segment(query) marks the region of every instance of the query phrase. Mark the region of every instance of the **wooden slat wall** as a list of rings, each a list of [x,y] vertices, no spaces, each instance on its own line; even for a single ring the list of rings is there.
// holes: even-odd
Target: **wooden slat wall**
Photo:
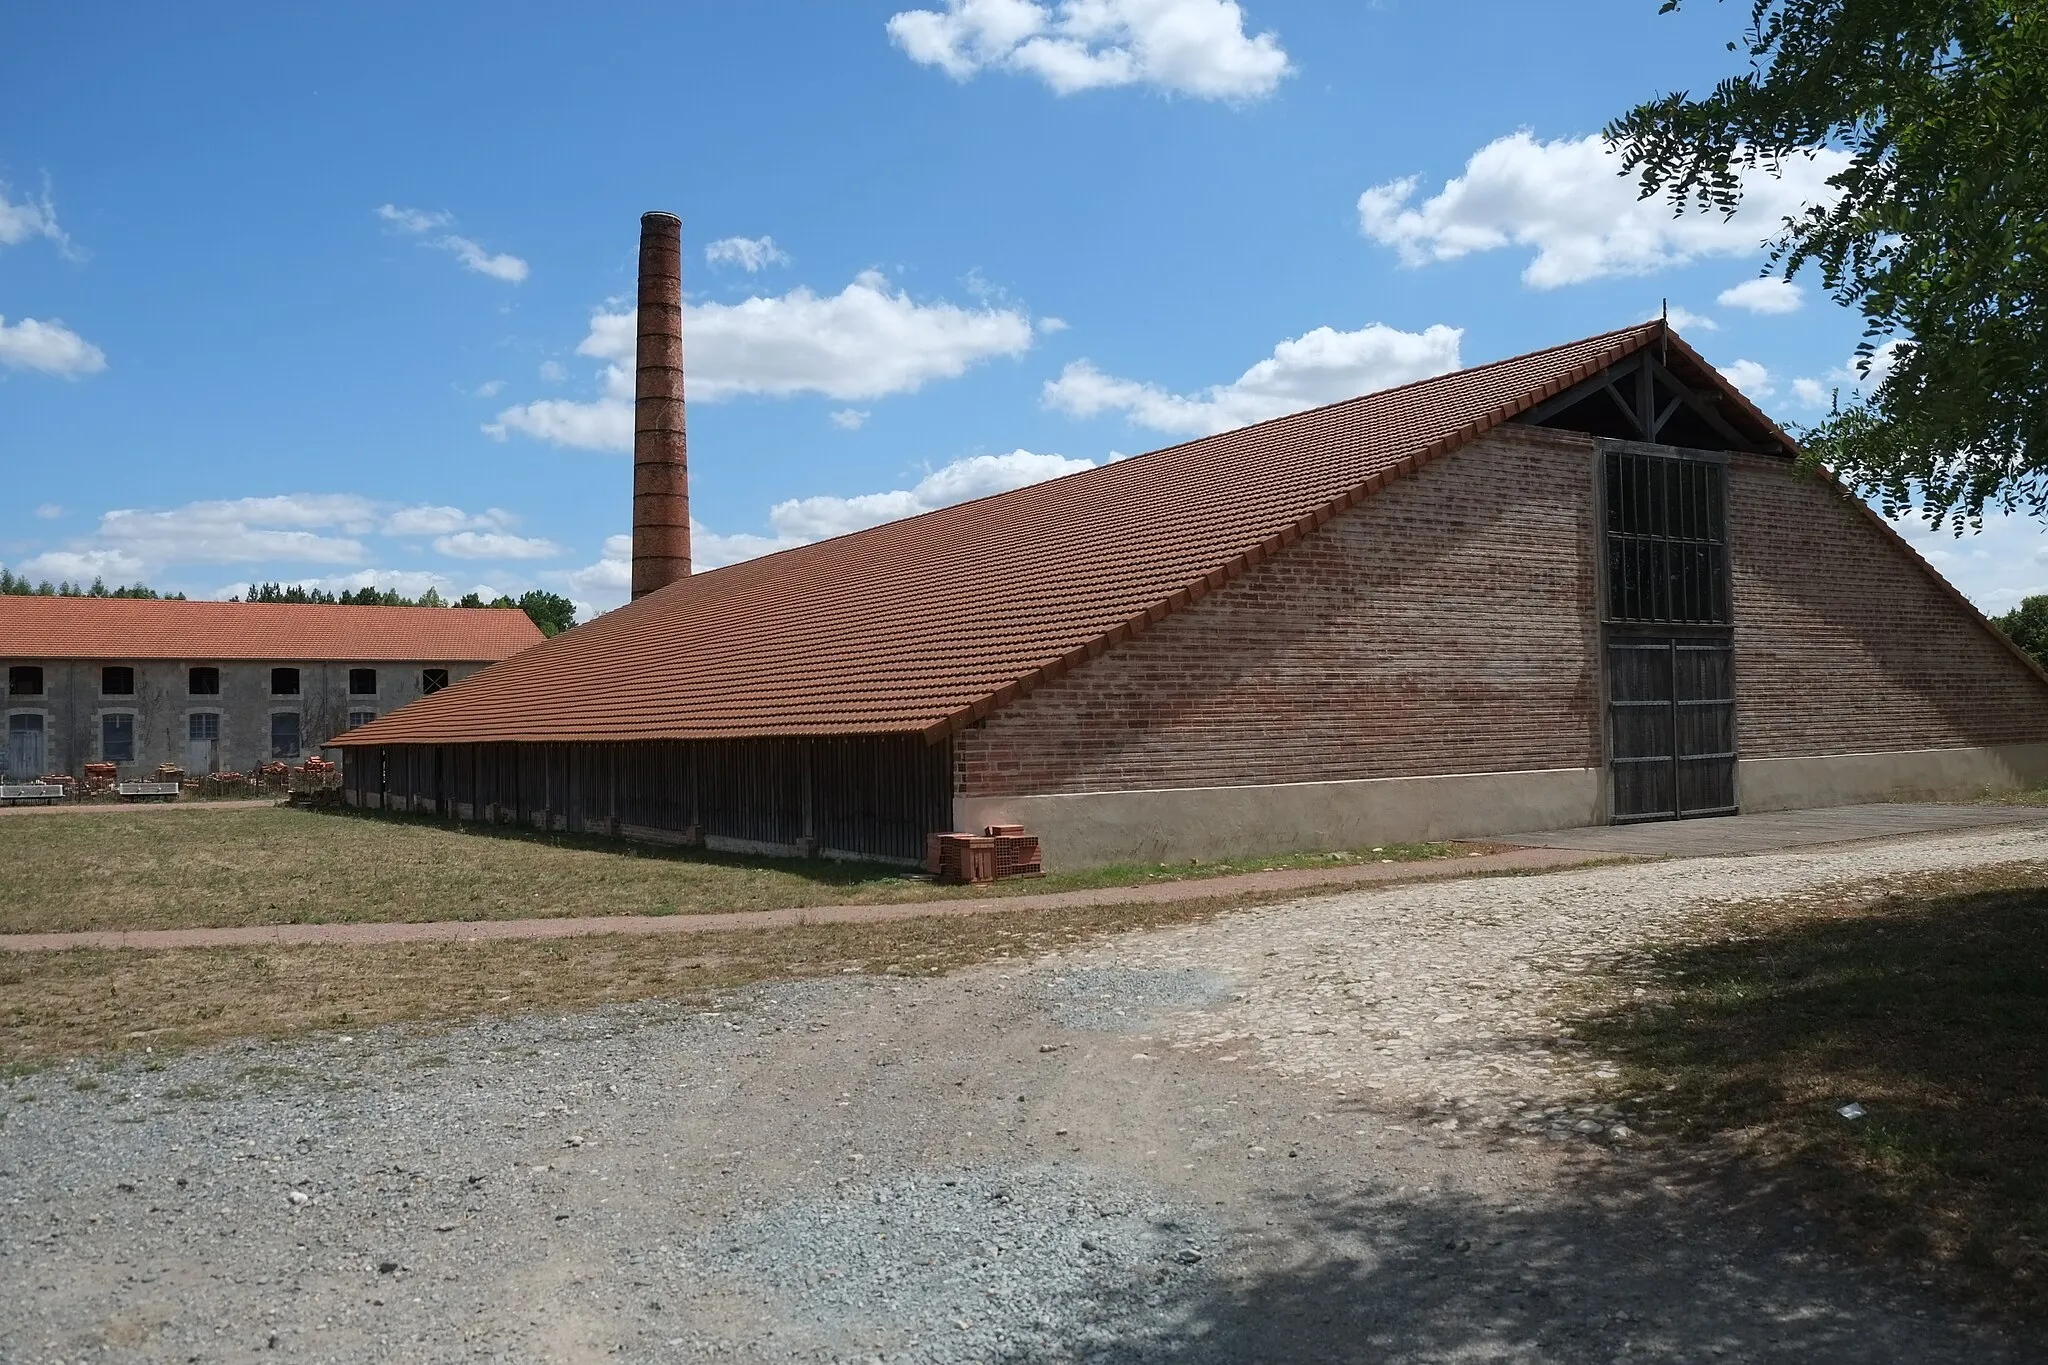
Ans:
[[[354,804],[529,823],[581,832],[608,833],[620,826],[747,841],[778,848],[801,848],[899,860],[921,860],[927,834],[950,828],[952,767],[949,744],[931,745],[916,735],[833,738],[564,744],[514,743],[349,749],[344,755],[344,780]]]

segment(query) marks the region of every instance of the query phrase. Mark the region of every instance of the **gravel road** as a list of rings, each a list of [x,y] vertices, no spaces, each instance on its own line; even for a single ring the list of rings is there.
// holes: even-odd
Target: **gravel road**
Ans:
[[[1726,1188],[1640,1153],[1579,1098],[1589,1070],[1547,1013],[1571,974],[1682,928],[1705,905],[1923,870],[2048,859],[2048,831],[2004,830],[1907,842],[1350,892],[924,981],[858,975],[750,989],[707,1011],[649,1005],[419,1032],[397,1029],[49,1070],[0,1084],[0,1361],[223,1360],[1250,1361],[2037,1361],[2048,1355],[1832,1255],[1819,1235],[1757,1193]]]

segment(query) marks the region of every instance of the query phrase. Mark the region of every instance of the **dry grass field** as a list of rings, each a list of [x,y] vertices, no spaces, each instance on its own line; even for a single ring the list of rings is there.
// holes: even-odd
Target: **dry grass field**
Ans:
[[[856,903],[897,903],[1124,885],[1283,867],[1450,856],[1449,845],[1405,845],[1348,854],[1109,869],[968,888],[945,886],[884,865],[733,855],[491,826],[458,826],[426,818],[278,808],[225,811],[148,810],[0,817],[0,861],[8,870],[0,901],[0,933],[364,922],[491,920],[574,916],[695,914]]]
[[[161,1053],[243,1037],[280,1037],[317,1030],[349,1032],[394,1023],[444,1024],[489,1017],[657,999],[689,1005],[752,982],[844,972],[931,975],[969,964],[1035,954],[1107,933],[1206,920],[1245,901],[1239,897],[1143,906],[1099,907],[716,933],[360,946],[286,946],[242,949],[94,950],[0,954],[0,1073],[69,1058],[149,1049]]]
[[[102,811],[0,819],[0,856],[9,874],[0,902],[0,932],[692,914],[858,903],[903,903],[1196,879],[1267,868],[1431,859],[1458,852],[1448,845],[1397,846],[1338,855],[1109,869],[963,889],[873,864],[738,856],[404,817],[278,809]],[[717,933],[441,944],[0,953],[0,1065],[34,1066],[53,1059],[148,1048],[162,1052],[239,1037],[369,1028],[390,1022],[438,1022],[656,998],[693,1002],[753,981],[848,971],[930,973],[1127,928],[1203,919],[1249,899],[1241,894],[1168,905],[1103,907]]]

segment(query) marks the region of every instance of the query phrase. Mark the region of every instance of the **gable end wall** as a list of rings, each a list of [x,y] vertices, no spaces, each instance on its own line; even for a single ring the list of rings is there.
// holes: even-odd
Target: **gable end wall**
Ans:
[[[1599,764],[1591,439],[1581,435],[1518,427],[1496,432],[1394,484],[1234,582],[962,733],[956,741],[957,794],[1076,793],[1586,768]]]
[[[1886,535],[1840,490],[1820,478],[1797,473],[1785,461],[1738,454],[1730,463],[1738,723],[1746,809],[1765,795],[1750,772],[1772,761],[1814,757],[2000,748],[2048,744],[2048,685],[1938,583],[1909,550]],[[1935,791],[1907,780],[1894,794]],[[2026,754],[2008,754],[2025,766]]]

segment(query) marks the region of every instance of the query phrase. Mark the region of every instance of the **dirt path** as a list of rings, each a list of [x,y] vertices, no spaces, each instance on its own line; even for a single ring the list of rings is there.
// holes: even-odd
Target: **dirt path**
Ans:
[[[1268,1362],[1981,1362],[2015,1365],[2048,1357],[1903,1284],[1859,1268],[1763,1194],[1704,1183],[1577,1112],[1585,1076],[1550,1011],[1574,973],[1732,897],[1786,894],[1917,871],[2048,860],[2048,832],[2027,829],[1736,859],[1639,864],[1355,890],[926,981],[853,976],[749,990],[711,1009],[636,1008],[220,1049],[184,1058],[54,1070],[0,1084],[0,1360],[570,1360]]]
[[[1516,849],[1439,860],[1267,871],[1209,878],[1196,878],[1064,892],[899,903],[820,906],[776,910],[654,916],[563,917],[517,920],[282,925],[164,930],[110,930],[0,935],[0,952],[56,951],[70,949],[165,949],[307,944],[370,944],[551,938],[615,934],[710,933],[803,924],[879,922],[913,918],[1282,895],[1371,885],[1542,871],[1614,860],[1614,855],[1555,849]]]

